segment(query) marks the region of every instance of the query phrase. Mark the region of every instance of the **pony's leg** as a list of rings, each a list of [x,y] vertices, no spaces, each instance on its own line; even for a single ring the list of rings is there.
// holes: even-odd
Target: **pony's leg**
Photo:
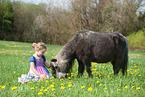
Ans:
[[[120,69],[121,69],[121,63],[119,59],[116,60],[112,62],[111,62],[113,66],[114,74],[114,75],[118,74]]]
[[[94,78],[93,77],[91,69],[91,62],[89,62],[88,59],[85,65],[86,66],[86,70],[90,78]]]
[[[78,77],[82,76],[85,68],[84,69],[84,65],[82,61],[78,60],[79,65],[78,70]]]

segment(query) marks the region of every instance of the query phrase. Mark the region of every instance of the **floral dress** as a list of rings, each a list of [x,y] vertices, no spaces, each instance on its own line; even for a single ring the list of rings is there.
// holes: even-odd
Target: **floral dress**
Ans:
[[[29,60],[30,62],[34,62],[35,63],[35,67],[38,72],[42,74],[46,74],[46,76],[42,78],[41,76],[41,78],[32,71],[30,67],[30,69],[28,73],[28,75],[24,74],[23,73],[19,79],[18,77],[18,82],[22,82],[21,83],[32,81],[31,80],[35,82],[39,80],[42,80],[51,78],[52,76],[43,64],[46,60],[45,56],[43,55],[41,58],[37,59],[33,56],[31,56]]]

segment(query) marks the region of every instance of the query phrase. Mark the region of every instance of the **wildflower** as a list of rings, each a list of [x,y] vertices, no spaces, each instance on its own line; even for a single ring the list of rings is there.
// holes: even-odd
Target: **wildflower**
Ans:
[[[35,81],[35,79],[32,79],[32,81]]]
[[[80,87],[83,89],[85,86]]]
[[[50,89],[50,87],[47,87],[47,89]]]
[[[63,89],[66,87],[62,86],[59,88]]]
[[[123,87],[126,88],[128,88],[128,86]]]
[[[53,83],[52,85],[51,83],[50,87],[54,87]]]
[[[137,75],[140,76],[142,75]]]
[[[92,91],[93,90],[90,86],[88,89],[88,91]]]
[[[137,72],[137,70],[134,70],[134,72]]]
[[[60,79],[61,82],[63,79]]]
[[[60,85],[64,85],[62,82]]]
[[[17,73],[15,71],[12,73]]]
[[[18,76],[20,73],[17,73]]]
[[[107,87],[104,88],[107,89]]]
[[[132,86],[133,89],[135,86]]]
[[[44,89],[44,91],[47,91],[47,89]]]
[[[68,79],[71,79],[71,77],[68,77]]]
[[[96,79],[98,78],[97,76]]]
[[[137,87],[137,90],[141,89],[141,87]]]
[[[72,87],[72,84],[69,84],[68,87]]]
[[[6,87],[4,86],[0,87],[3,89]]]
[[[104,84],[99,84],[99,86],[102,86]]]
[[[54,88],[50,89],[53,91],[56,89]]]
[[[28,83],[33,83],[31,81]]]
[[[38,95],[42,95],[44,93],[40,92],[39,91]]]
[[[96,82],[99,83],[99,81]]]
[[[128,68],[127,71],[128,72],[129,72]]]
[[[33,90],[36,88],[32,87],[29,89]]]
[[[117,91],[120,91],[120,89],[117,89]]]
[[[17,87],[15,86],[10,89],[14,90],[18,88]]]

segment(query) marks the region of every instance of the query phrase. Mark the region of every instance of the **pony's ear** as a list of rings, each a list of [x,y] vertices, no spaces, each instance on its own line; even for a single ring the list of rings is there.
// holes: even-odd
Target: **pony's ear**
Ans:
[[[51,59],[52,62],[57,62],[57,59],[53,59],[55,58]]]

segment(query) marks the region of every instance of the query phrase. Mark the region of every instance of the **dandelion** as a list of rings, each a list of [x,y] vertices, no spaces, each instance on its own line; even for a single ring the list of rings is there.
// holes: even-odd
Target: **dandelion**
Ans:
[[[65,89],[65,87],[63,86],[59,87],[62,89]]]
[[[96,79],[98,78],[97,76]]]
[[[44,91],[47,91],[47,89],[44,89]]]
[[[72,84],[69,84],[68,87],[72,87]]]
[[[68,79],[71,79],[71,77],[68,77]]]
[[[132,86],[133,89],[135,86]]]
[[[134,72],[137,72],[137,70],[134,70]]]
[[[40,92],[39,91],[38,95],[42,95],[44,93]]]
[[[31,81],[28,83],[33,83]]]
[[[120,91],[120,89],[117,89],[117,91]]]
[[[4,86],[0,87],[3,89],[6,87]]]
[[[99,83],[99,81],[96,82]]]
[[[88,91],[92,91],[93,90],[90,86],[88,89]]]
[[[12,73],[17,73],[15,71]]]
[[[50,87],[54,87],[53,83],[52,85],[51,83]]]
[[[33,90],[36,88],[32,87],[29,89]]]
[[[102,86],[104,84],[99,84],[99,86]]]
[[[86,86],[82,86],[81,89],[82,89]]]
[[[140,87],[135,88],[138,90],[142,88]]]
[[[142,75],[137,75],[140,76]]]
[[[35,81],[35,79],[32,79],[32,81]]]
[[[47,89],[50,89],[52,87],[47,87]]]
[[[18,88],[17,87],[15,86],[10,89],[14,90]]]
[[[56,89],[54,88],[50,89],[53,91]]]
[[[126,88],[128,88],[128,86],[123,87]]]
[[[64,85],[62,82],[60,85]]]
[[[107,87],[104,88],[107,89]]]
[[[20,73],[17,73],[18,76]]]

